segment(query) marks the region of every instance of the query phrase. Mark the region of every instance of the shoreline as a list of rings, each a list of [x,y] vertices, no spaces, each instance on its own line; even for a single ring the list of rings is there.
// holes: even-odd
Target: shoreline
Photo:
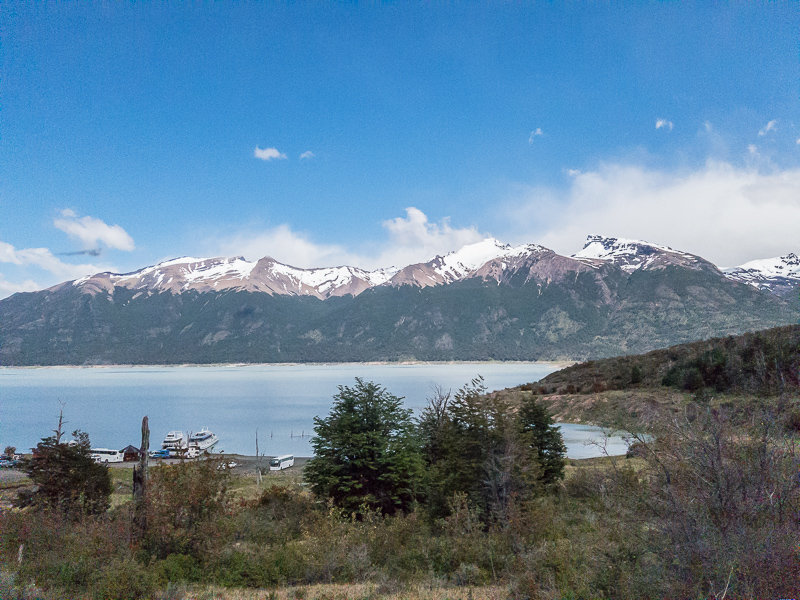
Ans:
[[[468,365],[549,365],[561,368],[565,368],[577,364],[578,361],[473,361],[466,360],[462,361],[375,361],[353,362],[291,362],[269,363],[191,363],[169,364],[120,364],[86,365],[0,365],[0,371],[15,369],[103,369],[126,368],[134,369],[139,368],[199,368],[210,367],[214,368],[227,367],[233,368],[248,367],[290,367],[349,366],[405,366]]]

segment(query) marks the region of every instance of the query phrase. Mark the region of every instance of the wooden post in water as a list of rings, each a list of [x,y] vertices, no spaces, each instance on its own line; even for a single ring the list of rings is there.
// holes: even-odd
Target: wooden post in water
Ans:
[[[142,421],[142,435],[139,462],[138,466],[134,466],[133,481],[134,518],[138,531],[139,535],[143,536],[147,528],[146,517],[146,492],[148,473],[149,443],[149,421],[146,415]]]

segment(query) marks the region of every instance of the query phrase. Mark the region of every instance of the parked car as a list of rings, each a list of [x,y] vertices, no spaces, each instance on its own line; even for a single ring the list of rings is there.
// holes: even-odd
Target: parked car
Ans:
[[[163,459],[170,458],[170,454],[168,449],[162,449],[160,450],[156,450],[149,453],[149,458],[159,459]]]

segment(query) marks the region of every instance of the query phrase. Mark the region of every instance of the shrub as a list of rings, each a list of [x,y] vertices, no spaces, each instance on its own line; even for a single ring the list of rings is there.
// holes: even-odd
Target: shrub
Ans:
[[[227,471],[219,469],[220,460],[207,459],[176,465],[162,465],[151,469],[147,494],[147,531],[143,546],[154,556],[165,558],[171,554],[186,554],[199,558],[215,547],[215,538],[219,536],[220,520],[225,514],[227,503],[227,489],[229,478]]]
[[[156,588],[154,575],[146,568],[132,559],[126,559],[113,563],[101,571],[94,587],[95,591],[94,597],[103,600],[138,600],[144,598],[152,598]]]
[[[154,571],[159,582],[163,586],[167,585],[172,582],[197,582],[201,580],[202,576],[202,570],[200,562],[193,556],[181,554],[171,554],[163,560],[159,561],[154,564]]]
[[[33,491],[19,496],[18,505],[32,505],[37,508],[56,510],[76,518],[83,514],[99,514],[105,512],[110,505],[110,497],[112,489],[111,479],[107,468],[95,462],[91,456],[91,444],[87,434],[76,430],[73,434],[76,443],[60,443],[60,435],[43,438],[37,445],[31,459],[23,461],[22,468],[37,486]]]
[[[630,380],[631,384],[635,385],[641,383],[643,379],[643,373],[641,368],[638,364],[634,364],[631,369]]]

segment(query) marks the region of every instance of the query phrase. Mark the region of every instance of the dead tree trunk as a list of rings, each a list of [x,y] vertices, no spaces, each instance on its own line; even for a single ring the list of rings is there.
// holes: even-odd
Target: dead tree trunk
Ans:
[[[133,483],[134,520],[138,535],[141,537],[145,534],[147,528],[146,515],[146,507],[147,497],[146,493],[148,473],[149,443],[149,422],[146,415],[142,421],[142,434],[139,463],[138,466],[134,466]]]

